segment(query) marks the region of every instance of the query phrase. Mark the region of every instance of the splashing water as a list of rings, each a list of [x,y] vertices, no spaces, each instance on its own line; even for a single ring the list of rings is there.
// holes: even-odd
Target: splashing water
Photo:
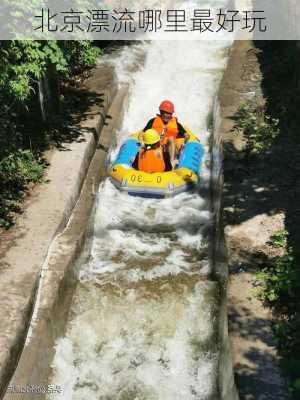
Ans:
[[[181,194],[172,199],[155,200],[132,197],[118,191],[107,179],[100,187],[96,212],[94,235],[90,259],[88,263],[80,267],[77,286],[65,337],[58,340],[53,365],[53,382],[63,387],[65,400],[99,399],[104,400],[179,400],[213,399],[216,394],[218,344],[215,336],[218,312],[218,291],[216,283],[209,280],[210,266],[205,231],[211,223],[209,199],[201,197],[198,192]],[[175,103],[177,115],[180,122],[188,125],[204,144],[207,150],[210,131],[209,120],[214,100],[227,58],[227,51],[233,39],[229,37],[227,41],[206,42],[158,41],[127,47],[116,62],[116,69],[120,82],[130,84],[130,99],[121,129],[118,133],[118,147],[129,132],[143,128],[148,120],[154,116],[161,100],[168,98]],[[144,66],[135,73],[130,72],[135,62],[141,58],[141,54],[145,55]],[[209,179],[209,154],[204,167],[202,182]]]

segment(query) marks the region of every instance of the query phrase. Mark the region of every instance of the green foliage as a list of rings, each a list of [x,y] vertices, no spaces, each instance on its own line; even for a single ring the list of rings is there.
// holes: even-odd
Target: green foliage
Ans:
[[[261,298],[269,303],[274,307],[278,308],[281,306],[276,303],[282,300],[285,302],[288,301],[290,297],[294,295],[293,291],[295,287],[300,289],[300,281],[298,286],[297,280],[300,276],[297,276],[297,271],[294,265],[295,257],[292,249],[288,249],[284,254],[284,255],[278,258],[271,267],[267,267],[257,274],[257,278],[263,283],[263,289],[260,294]]]
[[[260,284],[259,297],[273,309],[278,317],[273,326],[274,337],[283,359],[281,364],[284,374],[290,379],[290,390],[295,399],[300,397],[300,338],[299,334],[300,330],[300,306],[299,302],[300,284],[300,271],[295,252],[293,248],[287,246],[288,233],[283,230],[275,233],[271,239],[271,245],[284,249],[284,254],[276,259],[271,265],[265,267],[255,275]]]
[[[13,223],[11,212],[17,210],[17,200],[21,199],[27,186],[31,182],[39,182],[43,175],[44,165],[35,157],[31,151],[27,150],[19,150],[0,160],[0,226],[7,228]]]
[[[13,41],[0,41],[0,190],[0,225],[9,226],[12,222],[11,211],[17,209],[16,200],[20,199],[29,182],[35,182],[39,180],[43,169],[39,162],[33,155],[31,149],[38,150],[38,146],[44,146],[48,141],[45,133],[51,131],[50,120],[43,126],[39,90],[41,81],[45,82],[44,77],[48,78],[47,82],[51,81],[57,89],[61,82],[72,81],[73,76],[95,65],[97,57],[101,53],[100,49],[94,47],[92,42],[86,41],[50,41],[17,40]],[[40,0],[33,0],[31,6],[20,1],[16,10],[28,7],[38,7]],[[59,89],[55,93],[59,104]],[[54,104],[53,94],[51,91],[51,100]],[[9,2],[5,0],[7,7]]]
[[[287,239],[288,233],[286,230],[281,230],[279,231],[278,231],[274,234],[271,236],[270,245],[271,243],[274,247],[281,248],[286,248],[287,243]]]
[[[37,182],[41,178],[42,174],[43,168],[36,160],[34,156],[31,151],[27,150],[19,150],[0,161],[0,175],[1,185],[8,186],[13,181],[18,183],[18,187],[22,188],[29,182]]]
[[[272,144],[279,133],[279,120],[271,117],[265,114],[264,107],[259,105],[254,102],[249,102],[241,105],[236,116],[236,128],[243,131],[247,140],[247,145],[248,151],[258,154],[262,153],[269,149]]]
[[[101,49],[96,47],[91,46],[91,42],[87,41],[65,41],[61,44],[66,61],[69,67],[69,74],[76,74],[81,73],[84,69],[89,68],[94,66],[98,57],[99,57],[101,53]]]
[[[94,66],[97,58],[100,54],[101,50],[93,46],[91,41],[68,41],[64,42],[52,41],[27,41],[2,41],[0,48],[0,88],[1,94],[0,98],[6,98],[5,104],[16,101],[23,102],[29,99],[30,95],[36,95],[36,86],[40,78],[46,74],[50,66],[54,69],[60,78],[64,78],[72,74],[81,72],[85,69]]]

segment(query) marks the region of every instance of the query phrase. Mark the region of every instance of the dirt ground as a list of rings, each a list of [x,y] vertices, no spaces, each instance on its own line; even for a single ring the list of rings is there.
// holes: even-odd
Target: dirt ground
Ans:
[[[220,101],[223,119],[224,145],[224,227],[229,256],[230,277],[229,290],[229,326],[233,350],[236,381],[240,395],[240,400],[282,400],[287,398],[285,386],[278,367],[278,357],[272,339],[270,310],[264,307],[255,294],[255,282],[254,275],[260,265],[270,257],[276,256],[276,251],[267,243],[276,231],[284,229],[285,215],[282,209],[273,206],[274,200],[277,193],[265,177],[266,165],[248,165],[241,161],[241,154],[245,144],[245,140],[241,133],[237,134],[234,130],[234,116],[241,103],[254,97],[263,104],[264,100],[262,89],[262,75],[259,60],[259,51],[251,41],[236,41],[221,87]]]

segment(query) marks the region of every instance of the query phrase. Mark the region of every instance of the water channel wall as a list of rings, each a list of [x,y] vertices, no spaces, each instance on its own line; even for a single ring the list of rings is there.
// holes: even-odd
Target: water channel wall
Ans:
[[[128,91],[126,87],[117,90],[114,83],[110,88],[110,100],[107,104],[105,112],[109,119],[104,123],[105,115],[93,120],[90,126],[95,132],[94,139],[86,155],[78,184],[77,199],[67,206],[69,211],[60,225],[60,229],[51,244],[45,261],[42,267],[36,294],[36,304],[31,321],[25,345],[12,378],[7,376],[6,381],[2,381],[2,387],[19,387],[32,384],[46,387],[51,370],[50,366],[54,355],[53,345],[58,337],[63,335],[70,306],[75,282],[74,265],[80,265],[88,255],[92,234],[92,223],[96,195],[99,184],[105,177],[105,160],[115,132],[121,121],[124,102]],[[227,323],[226,292],[228,272],[226,251],[221,224],[222,162],[222,152],[220,114],[219,106],[216,99],[214,110],[214,120],[213,133],[211,141],[212,160],[211,165],[212,170],[210,191],[212,208],[214,217],[212,231],[212,275],[208,278],[218,282],[219,292],[219,308],[216,338],[218,344],[219,356],[218,373],[216,379],[216,400],[237,400],[238,396],[234,382]],[[4,396],[5,400],[18,400],[33,398],[31,393],[12,393],[8,391]],[[42,394],[33,396],[38,400],[46,397]],[[16,360],[13,358],[10,370],[16,366]],[[24,331],[22,344],[26,336]],[[99,69],[96,74],[100,73]]]
[[[217,334],[219,349],[218,381],[217,383],[219,400],[237,400],[239,398],[235,384],[230,341],[228,331],[227,293],[228,280],[229,276],[227,251],[225,243],[224,233],[222,223],[222,200],[223,178],[223,172],[222,165],[223,161],[222,142],[222,122],[221,111],[217,96],[215,102],[213,116],[213,133],[210,144],[211,152],[211,203],[213,214],[213,222],[211,238],[212,243],[211,258],[213,277],[219,284],[219,289],[220,293],[219,300],[218,330]]]
[[[61,218],[57,223],[57,228],[44,261],[40,267],[40,273],[36,281],[32,282],[33,287],[27,312],[27,325],[21,325],[17,332],[10,336],[10,360],[3,364],[3,368],[0,372],[1,392],[0,398],[9,399],[32,399],[33,393],[15,393],[28,385],[47,386],[50,367],[54,352],[53,347],[56,338],[63,333],[70,302],[73,282],[71,268],[80,255],[83,244],[87,242],[86,238],[91,232],[87,222],[91,214],[98,185],[105,176],[105,162],[108,150],[111,144],[112,135],[122,119],[123,102],[127,92],[126,88],[118,89],[112,71],[97,69],[87,84],[87,90],[94,94],[98,94],[99,103],[92,106],[87,113],[88,117],[80,124],[83,140],[81,148],[80,162],[73,176],[73,190],[66,202]],[[34,398],[38,400],[45,397],[34,393]]]

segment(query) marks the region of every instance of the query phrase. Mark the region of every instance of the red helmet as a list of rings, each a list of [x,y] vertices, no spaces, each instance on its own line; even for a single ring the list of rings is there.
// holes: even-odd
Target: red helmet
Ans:
[[[167,100],[165,100],[160,104],[159,109],[160,111],[164,111],[168,113],[173,114],[174,112],[174,105],[171,101]]]

